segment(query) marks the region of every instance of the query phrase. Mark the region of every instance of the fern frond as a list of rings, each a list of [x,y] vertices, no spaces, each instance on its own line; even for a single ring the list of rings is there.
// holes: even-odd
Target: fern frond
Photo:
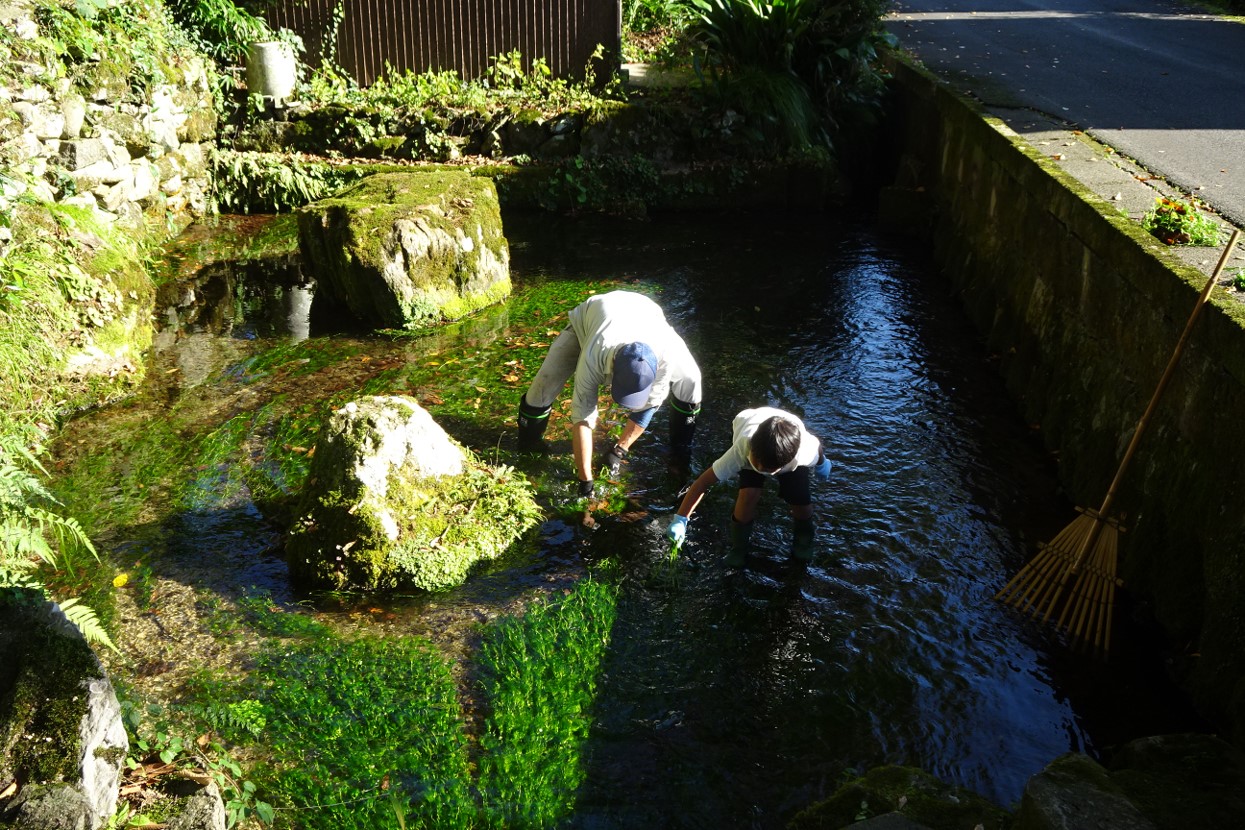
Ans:
[[[20,570],[28,570],[40,561],[49,564],[55,564],[56,556],[43,533],[43,528],[37,521],[31,522],[21,521],[25,516],[0,516],[0,558],[8,567]]]
[[[83,604],[77,598],[71,598],[59,602],[59,606],[65,617],[79,629],[88,643],[95,643],[104,645],[116,652],[121,653],[113,642],[93,609]]]
[[[0,560],[0,590],[13,589],[18,589],[22,591],[37,593],[46,598],[48,593],[41,580],[27,570],[12,567],[11,563]]]

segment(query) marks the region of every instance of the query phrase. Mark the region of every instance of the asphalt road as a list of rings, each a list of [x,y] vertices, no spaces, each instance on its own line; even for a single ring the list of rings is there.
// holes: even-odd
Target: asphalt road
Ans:
[[[1059,119],[1138,162],[1142,167],[1201,199],[1238,227],[1245,226],[1245,22],[1236,22],[1166,0],[896,0],[886,26],[926,68],[987,106],[1029,108]]]

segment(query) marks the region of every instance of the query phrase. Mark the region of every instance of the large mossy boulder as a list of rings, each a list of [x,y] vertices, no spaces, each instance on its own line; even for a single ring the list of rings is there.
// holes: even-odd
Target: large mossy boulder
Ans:
[[[936,830],[1002,830],[1010,825],[1011,815],[984,797],[963,788],[952,786],[917,768],[901,766],[885,766],[872,769],[861,777],[845,783],[830,797],[809,807],[795,816],[787,826],[792,830],[837,830],[860,821],[873,820],[881,826],[920,826]]]
[[[99,827],[112,816],[116,808],[122,763],[129,746],[118,699],[94,652],[57,606],[30,591],[0,590],[0,782],[21,782],[21,789],[10,802],[0,801],[0,823],[11,822],[20,827],[55,826]]]
[[[409,329],[440,321],[458,319],[505,298],[511,291],[508,244],[504,237],[496,187],[490,179],[455,170],[428,172],[391,172],[372,175],[334,197],[303,207],[299,213],[299,238],[302,255],[317,280],[317,302],[345,306],[357,319],[376,327]]]
[[[1073,752],[1056,759],[1028,782],[1016,817],[1015,830],[1079,830],[1083,828],[1181,830],[1185,828],[1237,827],[1245,813],[1245,753],[1213,735],[1179,734],[1139,738],[1114,750],[1105,766],[1082,754]]]
[[[528,482],[509,468],[485,466],[456,444],[415,400],[401,396],[374,396],[350,403],[332,414],[318,437],[308,476],[285,548],[293,580],[310,588],[388,590],[399,588],[444,589],[460,585],[479,562],[496,559],[541,516]]]

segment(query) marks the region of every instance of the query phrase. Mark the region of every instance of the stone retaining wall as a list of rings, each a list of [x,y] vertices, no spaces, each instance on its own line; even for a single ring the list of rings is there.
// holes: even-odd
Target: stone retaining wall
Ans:
[[[896,184],[883,193],[882,206],[903,207],[908,229],[922,235],[985,339],[1028,423],[1038,423],[1047,446],[1058,453],[1060,479],[1078,505],[1098,508],[1207,277],[1181,264],[1157,241],[974,106],[919,69],[895,59],[889,130],[898,162]],[[1127,512],[1128,532],[1122,536],[1120,574],[1137,610],[1154,616],[1166,632],[1174,671],[1191,692],[1199,709],[1231,734],[1238,745],[1245,741],[1245,512],[1234,501],[1245,489],[1245,446],[1237,435],[1245,408],[1245,317],[1236,299],[1218,297],[1205,310],[1121,486],[1117,506]]]
[[[190,53],[167,56],[154,77],[137,80],[124,72],[123,65],[99,54],[77,63],[72,74],[56,67],[27,62],[16,72],[6,72],[9,83],[0,83],[0,166],[8,175],[3,196],[11,199],[27,187],[41,200],[97,207],[129,226],[142,226],[144,219],[183,224],[207,212],[210,195],[207,158],[216,134],[216,118],[208,67],[202,58]],[[7,28],[16,55],[45,35],[28,0],[0,0],[0,26]]]

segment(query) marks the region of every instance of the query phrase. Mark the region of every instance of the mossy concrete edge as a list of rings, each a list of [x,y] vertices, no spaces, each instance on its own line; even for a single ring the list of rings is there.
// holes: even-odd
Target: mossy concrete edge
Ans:
[[[921,203],[920,221],[905,228],[929,241],[936,263],[951,281],[976,327],[980,330],[1027,422],[1039,425],[1047,447],[1058,452],[1060,479],[1077,504],[1098,507],[1207,277],[1181,263],[1148,234],[976,106],[900,56],[893,55],[888,139],[900,173],[897,185]],[[1228,509],[1224,496],[1241,491],[1245,470],[1245,448],[1232,438],[1245,405],[1245,315],[1236,303],[1212,297],[1121,485],[1118,506],[1127,513],[1128,533],[1121,539],[1121,574],[1137,608],[1147,608],[1166,631],[1176,672],[1202,712],[1229,732],[1237,746],[1245,740],[1245,539],[1245,512]]]

